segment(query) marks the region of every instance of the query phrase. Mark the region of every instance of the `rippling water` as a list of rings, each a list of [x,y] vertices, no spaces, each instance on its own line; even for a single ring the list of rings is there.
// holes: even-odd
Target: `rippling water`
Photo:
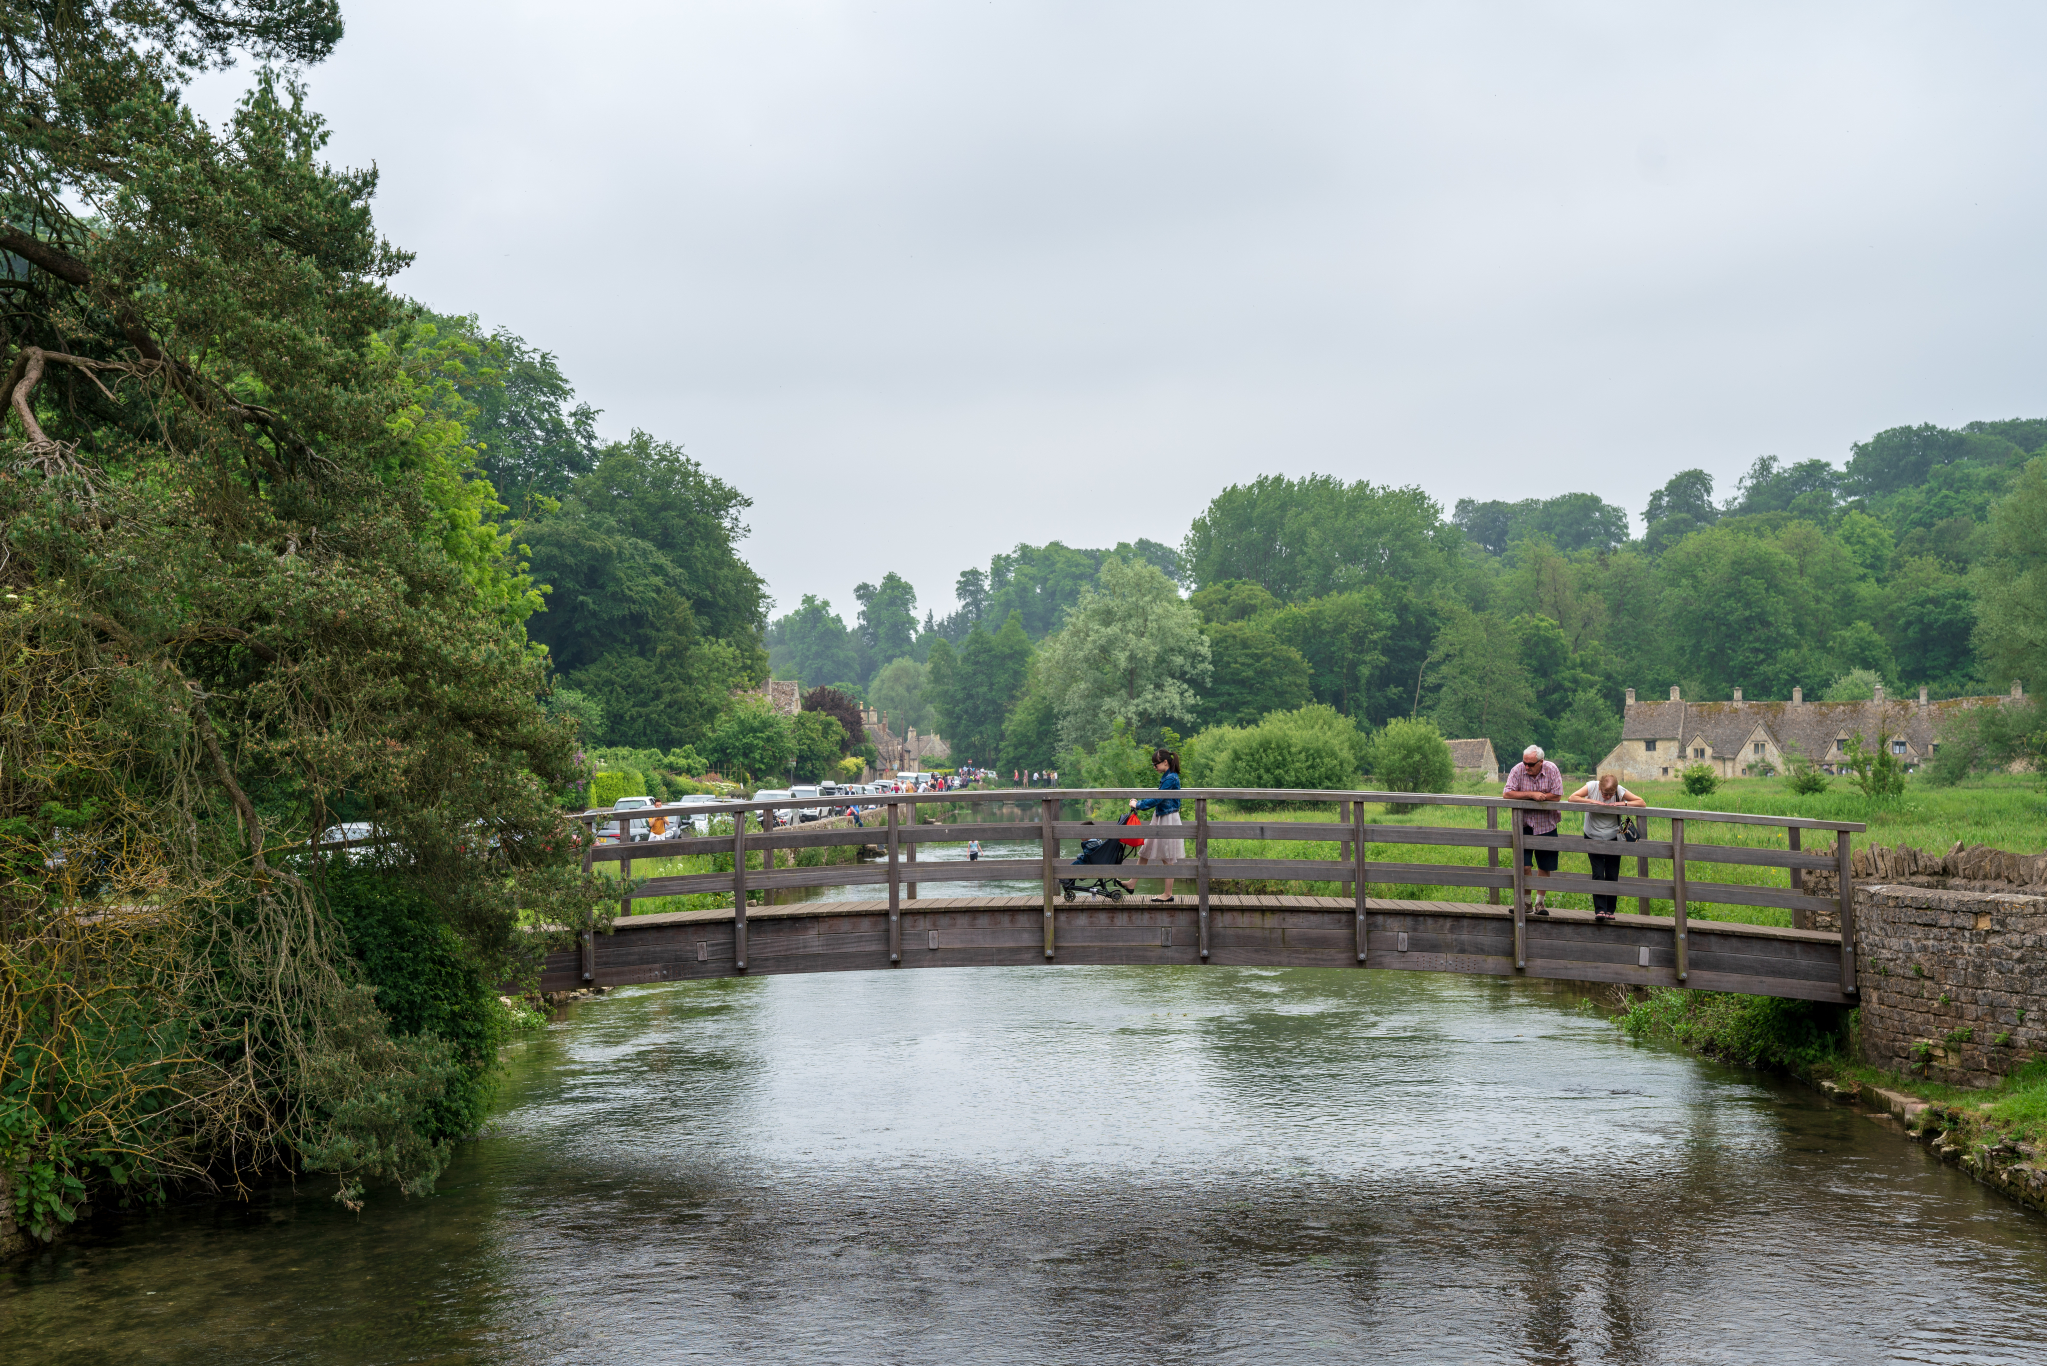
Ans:
[[[312,1190],[247,1207],[175,1209],[43,1255],[0,1285],[10,1359],[73,1362],[1557,1362],[2041,1362],[2047,1350],[2047,1224],[1940,1166],[1899,1134],[1792,1089],[1621,1039],[1603,1021],[1520,984],[1380,972],[1015,968],[790,977],[631,989],[590,1005],[515,1051],[498,1130],[465,1150],[435,1200],[378,1199],[357,1219]]]

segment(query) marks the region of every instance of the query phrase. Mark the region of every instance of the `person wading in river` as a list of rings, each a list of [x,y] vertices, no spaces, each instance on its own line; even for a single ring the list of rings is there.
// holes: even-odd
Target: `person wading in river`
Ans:
[[[1512,769],[1504,786],[1503,797],[1509,800],[1559,802],[1564,797],[1561,773],[1555,764],[1547,761],[1541,748],[1532,745],[1524,751],[1523,762]],[[1558,813],[1548,810],[1524,810],[1517,813],[1524,836],[1553,837],[1559,826]],[[1523,848],[1523,867],[1533,866],[1536,876],[1545,879],[1558,868],[1558,851]],[[1543,891],[1535,890],[1527,913],[1547,917]]]
[[[1566,800],[1616,806],[1645,807],[1646,802],[1620,785],[1616,775],[1606,772],[1574,793]],[[1622,837],[1622,815],[1612,811],[1590,811],[1584,816],[1584,837],[1591,841],[1618,843]],[[1596,880],[1618,882],[1621,855],[1615,853],[1588,853],[1592,877]],[[1617,907],[1617,896],[1594,894],[1595,923],[1608,924],[1613,922]],[[1609,847],[1606,843],[1594,847]]]
[[[1134,810],[1151,812],[1151,825],[1179,827],[1181,800],[1176,796],[1132,800],[1129,805]],[[1184,853],[1184,840],[1176,836],[1169,838],[1150,838],[1140,847],[1139,864],[1161,863],[1170,868]],[[1156,748],[1152,754],[1153,767],[1161,774],[1159,790],[1177,793],[1181,786],[1178,755],[1168,750]],[[1163,893],[1150,900],[1161,903],[1173,903],[1174,878],[1169,874],[1163,879]]]

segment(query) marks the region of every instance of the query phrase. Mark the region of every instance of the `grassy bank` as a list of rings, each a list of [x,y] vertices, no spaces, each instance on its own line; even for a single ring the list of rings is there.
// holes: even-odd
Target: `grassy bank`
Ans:
[[[1882,1088],[1929,1102],[1931,1123],[1979,1143],[2035,1143],[2047,1137],[2047,1059],[2036,1059],[1991,1089],[1956,1087],[1871,1066],[1855,1059],[1856,1012],[1838,1006],[1660,987],[1629,1003],[1614,1023],[1633,1038],[1663,1040],[1704,1055],[1747,1066],[1782,1072],[1810,1081],[1829,1079],[1856,1087]]]

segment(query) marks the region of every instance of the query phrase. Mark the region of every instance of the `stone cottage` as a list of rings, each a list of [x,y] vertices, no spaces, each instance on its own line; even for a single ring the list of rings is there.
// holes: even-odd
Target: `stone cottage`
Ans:
[[[1493,746],[1489,738],[1447,740],[1454,769],[1461,772],[1475,772],[1488,783],[1500,781],[1499,767]]]
[[[1725,778],[1763,770],[1785,771],[1794,749],[1828,773],[1846,771],[1848,738],[1858,736],[1869,746],[1882,734],[1909,770],[1928,760],[1938,748],[1942,728],[1953,717],[1968,708],[2012,704],[2024,698],[2022,685],[2015,682],[2009,695],[1954,698],[1931,703],[1922,687],[1915,702],[1886,699],[1880,687],[1871,702],[1807,702],[1796,687],[1790,702],[1746,702],[1737,688],[1731,702],[1687,703],[1674,686],[1667,701],[1638,702],[1633,689],[1627,690],[1622,741],[1599,764],[1599,772],[1615,772],[1624,782],[1673,777],[1694,764],[1705,763]]]

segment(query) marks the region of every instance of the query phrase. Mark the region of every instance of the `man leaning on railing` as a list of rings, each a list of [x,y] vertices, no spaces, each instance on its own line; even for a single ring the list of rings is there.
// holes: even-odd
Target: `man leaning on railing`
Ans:
[[[1541,747],[1532,745],[1523,752],[1522,762],[1509,772],[1502,795],[1505,799],[1538,802],[1560,802],[1563,798],[1563,785],[1560,771],[1554,763],[1547,761]],[[1554,837],[1559,825],[1558,813],[1547,810],[1522,810],[1515,813],[1524,836]],[[1523,867],[1532,866],[1537,877],[1545,879],[1558,868],[1559,856],[1555,849],[1537,850],[1523,845]],[[1542,890],[1534,890],[1527,914],[1548,916]]]

